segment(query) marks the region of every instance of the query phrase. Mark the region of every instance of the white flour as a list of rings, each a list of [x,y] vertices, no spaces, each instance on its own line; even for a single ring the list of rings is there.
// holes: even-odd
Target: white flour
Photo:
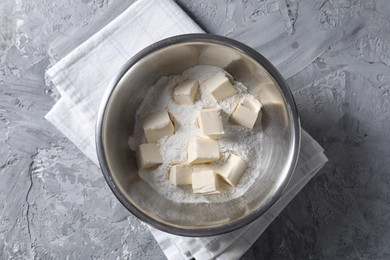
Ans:
[[[261,163],[258,159],[260,154],[264,152],[262,145],[265,137],[258,121],[253,129],[247,129],[241,126],[229,123],[228,118],[238,101],[244,96],[249,95],[245,86],[238,82],[234,82],[234,86],[239,89],[239,93],[225,100],[216,103],[204,89],[203,82],[223,69],[212,66],[201,65],[189,69],[179,76],[163,77],[153,86],[149,89],[142,103],[136,113],[136,121],[134,133],[129,139],[129,147],[135,152],[138,145],[145,142],[142,124],[142,119],[151,112],[167,109],[174,117],[176,121],[176,131],[174,135],[160,139],[157,143],[160,148],[164,163],[155,169],[139,169],[139,176],[161,195],[172,201],[183,203],[214,202],[223,202],[239,197],[252,185],[261,172]],[[225,133],[222,138],[218,140],[221,154],[222,161],[226,159],[230,152],[234,152],[246,161],[248,168],[235,188],[226,185],[222,185],[220,194],[205,195],[199,194],[193,194],[190,186],[177,187],[169,183],[168,174],[171,161],[187,161],[187,145],[190,137],[200,134],[199,129],[195,127],[196,111],[208,107],[213,107],[220,108]],[[174,86],[178,83],[187,79],[197,79],[200,83],[195,105],[179,105],[174,102],[172,96]],[[194,165],[194,169],[204,168],[204,165]],[[215,163],[212,167],[218,167]]]

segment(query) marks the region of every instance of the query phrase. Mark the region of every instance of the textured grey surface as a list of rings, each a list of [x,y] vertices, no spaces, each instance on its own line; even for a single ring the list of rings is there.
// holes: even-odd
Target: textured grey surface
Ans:
[[[285,37],[281,41],[299,36],[300,41],[291,43],[291,48],[301,51],[298,42],[309,44],[314,40],[300,30],[305,21],[313,21],[323,32],[333,32],[344,27],[339,38],[331,38],[315,51],[322,55],[302,71],[288,81],[292,88],[298,91],[295,96],[300,112],[303,127],[323,145],[330,162],[300,193],[262,235],[251,249],[244,255],[242,259],[390,259],[390,253],[390,75],[390,2],[386,0],[329,0],[199,1],[179,0],[178,2],[205,30],[238,39],[268,54],[267,48],[262,45],[262,34],[258,30],[263,17],[275,11],[275,6],[281,6],[280,14],[284,22]],[[48,1],[1,0],[0,8],[0,258],[32,259],[90,259],[127,259],[160,259],[165,257],[143,224],[127,213],[112,195],[98,169],[43,118],[59,96],[44,76],[45,69],[90,36],[133,2],[121,0]],[[350,24],[358,26],[348,30]]]

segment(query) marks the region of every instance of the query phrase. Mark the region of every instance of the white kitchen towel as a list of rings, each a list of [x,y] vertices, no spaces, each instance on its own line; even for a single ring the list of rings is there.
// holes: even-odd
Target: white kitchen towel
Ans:
[[[191,259],[193,256],[196,259],[237,259],[242,256],[259,237],[278,215],[319,170],[323,167],[327,160],[326,156],[323,154],[323,150],[319,144],[315,141],[304,131],[302,131],[302,144],[301,151],[295,172],[281,197],[267,212],[252,223],[236,231],[226,234],[218,236],[203,238],[190,238],[171,235],[150,227],[153,234],[168,259],[177,259],[177,255],[181,255],[183,259]]]
[[[95,148],[95,122],[100,101],[107,86],[120,67],[130,58],[140,50],[157,41],[175,35],[187,33],[200,33],[204,32],[171,0],[139,0],[101,30],[48,70],[47,75],[61,94],[61,98],[49,112],[45,118],[55,126],[85,154],[97,164],[97,158]],[[279,213],[327,161],[322,149],[308,134],[303,131],[301,150],[297,168],[289,184],[280,200],[262,217],[246,227],[231,233],[220,236],[205,238],[188,238],[175,236],[162,232],[150,227],[152,233],[166,255],[169,259],[189,259],[193,257],[197,259],[209,259],[213,258],[234,259],[242,255],[254,242]]]
[[[95,122],[100,101],[108,84],[121,67],[128,59],[147,46],[162,39],[181,34],[190,33],[203,33],[204,31],[196,24],[171,0],[160,1],[156,0],[144,0],[136,2],[110,23],[101,30],[78,47],[48,70],[47,75],[61,94],[61,98],[49,112],[45,118],[53,124],[85,154],[94,162],[98,164],[95,146]]]

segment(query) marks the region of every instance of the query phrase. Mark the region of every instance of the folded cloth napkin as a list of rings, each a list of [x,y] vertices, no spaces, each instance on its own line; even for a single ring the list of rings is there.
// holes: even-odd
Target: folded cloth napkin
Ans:
[[[119,69],[128,59],[147,46],[162,39],[181,34],[190,33],[203,33],[202,29],[189,18],[173,1],[144,0],[136,2],[105,27],[57,63],[47,71],[47,76],[54,84],[62,97],[49,112],[45,118],[53,124],[85,154],[94,162],[98,163],[95,145],[95,123],[99,105],[106,88]]]
[[[46,74],[61,94],[61,98],[45,117],[79,148],[86,155],[97,164],[97,157],[95,147],[95,123],[99,104],[104,92],[110,81],[124,63],[141,49],[157,41],[175,35],[189,33],[202,33],[201,28],[197,25],[171,0],[139,0],[101,30],[49,69]],[[283,195],[268,212],[251,224],[234,232],[220,236],[204,238],[193,238],[181,237],[165,233],[150,227],[150,230],[166,255],[168,259],[190,259],[194,257],[198,259],[210,259],[214,258],[227,259],[239,258],[256,240],[266,228],[292,199],[327,161],[322,149],[306,132],[302,130],[302,141],[300,154],[296,170]]]

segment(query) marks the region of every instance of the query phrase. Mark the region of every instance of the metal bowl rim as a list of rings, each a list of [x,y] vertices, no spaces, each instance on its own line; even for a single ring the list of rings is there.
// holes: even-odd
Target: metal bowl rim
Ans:
[[[275,67],[262,55],[250,47],[242,43],[232,39],[221,36],[209,34],[184,34],[165,39],[155,43],[143,49],[127,61],[112,80],[104,94],[99,109],[96,124],[96,132],[95,137],[97,154],[100,167],[104,177],[110,188],[119,201],[134,215],[139,219],[158,229],[172,234],[191,237],[202,237],[220,235],[236,230],[254,221],[268,210],[278,199],[285,188],[295,169],[299,154],[301,130],[299,117],[296,105],[292,94],[284,79]],[[103,124],[105,117],[106,108],[112,94],[118,83],[130,68],[143,58],[152,53],[161,49],[175,44],[190,43],[195,43],[193,42],[210,43],[221,45],[232,48],[244,53],[253,59],[265,68],[278,84],[283,95],[287,102],[287,110],[292,114],[293,132],[293,151],[291,164],[288,170],[287,176],[272,195],[270,200],[239,220],[231,223],[216,227],[190,229],[192,228],[181,228],[164,224],[145,214],[129,201],[125,197],[118,188],[112,177],[112,173],[110,172],[104,152],[103,137]]]

